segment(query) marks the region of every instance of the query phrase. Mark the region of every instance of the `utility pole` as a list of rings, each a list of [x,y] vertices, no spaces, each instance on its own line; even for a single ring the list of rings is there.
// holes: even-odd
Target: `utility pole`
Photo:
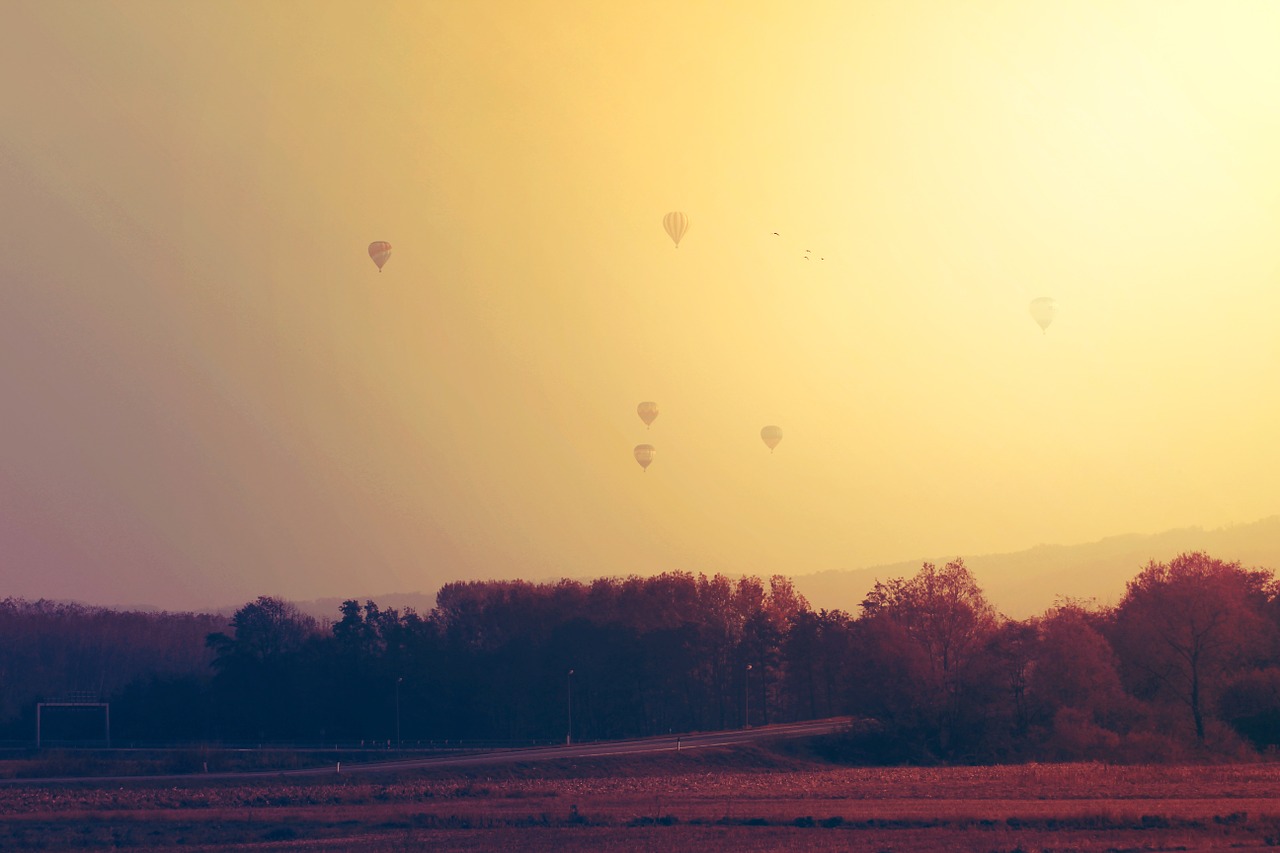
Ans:
[[[395,686],[396,738],[397,750],[402,748],[400,720],[400,687],[404,677],[398,677]]]
[[[749,678],[752,665],[748,663],[745,667],[744,676],[744,728],[750,728],[749,717]]]
[[[572,741],[572,677],[574,674],[574,670],[570,669],[567,674],[567,698],[568,720],[568,726],[566,738],[566,745],[571,745]]]

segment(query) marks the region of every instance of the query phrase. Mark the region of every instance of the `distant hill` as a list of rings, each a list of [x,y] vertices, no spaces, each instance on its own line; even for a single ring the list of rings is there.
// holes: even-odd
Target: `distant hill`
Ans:
[[[1041,614],[1061,598],[1091,599],[1102,605],[1117,603],[1128,582],[1152,560],[1163,563],[1180,553],[1199,550],[1222,560],[1238,560],[1245,566],[1280,570],[1280,514],[1252,523],[1211,530],[1184,528],[1151,535],[1127,534],[1078,545],[1042,545],[1019,552],[971,556],[953,554],[847,570],[833,570],[791,576],[796,587],[815,609],[842,609],[856,616],[859,604],[877,580],[913,576],[925,561],[942,565],[960,555],[989,599],[1002,614],[1017,620]],[[435,607],[435,591],[337,597],[292,602],[302,611],[330,623],[339,619],[339,607],[346,598],[374,602],[381,608],[412,609],[425,616]],[[229,615],[238,607],[220,609]],[[554,583],[558,578],[543,578],[542,582]],[[578,578],[588,584],[593,578]]]
[[[1182,552],[1202,551],[1215,558],[1280,571],[1280,515],[1255,522],[1212,530],[1184,528],[1151,535],[1121,535],[1082,545],[1042,545],[1024,551],[989,555],[950,555],[849,570],[835,570],[793,576],[792,581],[815,609],[842,609],[856,615],[860,603],[877,580],[913,576],[925,561],[940,565],[961,556],[990,601],[1003,614],[1017,620],[1041,614],[1061,598],[1094,599],[1100,605],[1116,604],[1128,584],[1150,561],[1165,562]]]

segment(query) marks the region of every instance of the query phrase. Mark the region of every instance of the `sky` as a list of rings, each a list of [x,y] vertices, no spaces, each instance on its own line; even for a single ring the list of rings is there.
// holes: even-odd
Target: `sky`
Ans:
[[[250,0],[0,0],[0,595],[180,609],[234,604],[267,594],[296,599],[425,590],[453,580],[703,572],[794,575],[946,554],[994,553],[1193,525],[1215,528],[1280,512],[1280,349],[1274,320],[1280,313],[1280,4],[1237,0],[703,2]],[[1060,312],[1043,332],[1027,308],[1037,296],[1056,298]],[[670,210],[691,222],[677,249],[661,225]],[[366,251],[375,239],[394,246],[380,273]],[[655,400],[661,413],[647,430],[635,409]],[[759,437],[768,423],[784,430],[772,454]],[[643,442],[658,452],[646,471],[631,454]]]

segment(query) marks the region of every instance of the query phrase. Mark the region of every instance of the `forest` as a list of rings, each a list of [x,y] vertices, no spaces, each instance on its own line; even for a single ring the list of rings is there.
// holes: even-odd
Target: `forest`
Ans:
[[[877,764],[1100,760],[1122,763],[1186,760],[1251,760],[1280,745],[1280,586],[1273,573],[1193,552],[1142,568],[1113,607],[1065,599],[1038,617],[1017,621],[999,615],[961,559],[876,583],[853,612],[812,609],[785,576],[735,578],[686,573],[535,584],[521,581],[453,582],[441,588],[430,614],[380,608],[374,601],[347,600],[328,622],[308,616],[286,601],[264,595],[230,616],[129,612],[44,601],[0,600],[0,738],[16,744],[34,741],[36,704],[84,690],[110,702],[112,743],[436,744],[449,742],[555,743],[752,726],[848,714],[866,721],[830,748],[846,760]],[[57,720],[48,719],[45,737],[57,736]]]

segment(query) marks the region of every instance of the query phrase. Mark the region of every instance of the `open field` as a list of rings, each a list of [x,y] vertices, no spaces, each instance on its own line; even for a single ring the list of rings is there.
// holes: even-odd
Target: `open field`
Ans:
[[[936,768],[847,768],[756,746],[645,757],[572,760],[458,770],[411,771],[394,775],[220,782],[34,785],[0,788],[0,849],[69,849],[103,847],[166,850],[230,849],[260,851],[414,850],[841,850],[1080,851],[1253,849],[1280,844],[1280,765],[1264,764],[1177,767],[1088,764]]]

